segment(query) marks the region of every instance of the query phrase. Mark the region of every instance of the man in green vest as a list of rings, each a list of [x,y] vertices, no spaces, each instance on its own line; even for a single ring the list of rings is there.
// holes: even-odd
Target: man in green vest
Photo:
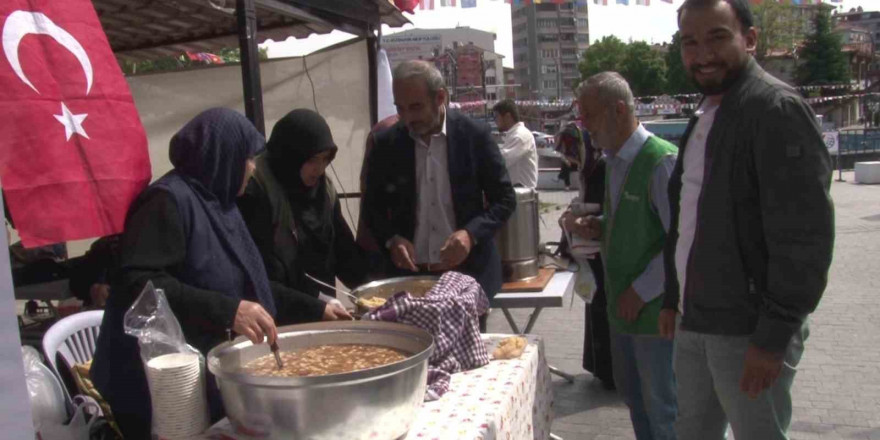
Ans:
[[[568,230],[585,238],[601,240],[601,250],[605,265],[613,372],[618,391],[629,408],[637,440],[675,440],[674,423],[677,409],[672,362],[673,344],[658,334],[658,322],[665,280],[662,253],[669,224],[669,209],[667,184],[676,160],[677,148],[647,131],[639,122],[634,113],[634,97],[626,80],[616,72],[603,72],[587,79],[578,88],[578,100],[582,122],[594,144],[605,151],[607,159],[604,212],[602,216],[567,217],[563,223]]]

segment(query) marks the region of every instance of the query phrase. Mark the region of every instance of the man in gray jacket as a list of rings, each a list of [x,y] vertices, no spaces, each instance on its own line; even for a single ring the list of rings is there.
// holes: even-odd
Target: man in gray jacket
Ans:
[[[672,216],[665,254],[667,284],[659,323],[661,334],[676,339],[674,357],[679,411],[675,427],[679,440],[722,440],[729,422],[737,439],[785,440],[792,415],[790,390],[807,334],[806,318],[814,311],[825,288],[832,255],[834,229],[833,208],[829,193],[831,165],[814,113],[795,90],[761,70],[750,54],[756,47],[757,34],[747,0],[686,0],[679,12],[683,63],[704,97],[682,140],[680,153],[669,186]]]

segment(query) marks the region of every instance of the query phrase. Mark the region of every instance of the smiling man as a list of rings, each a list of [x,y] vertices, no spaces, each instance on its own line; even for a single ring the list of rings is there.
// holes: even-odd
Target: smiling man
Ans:
[[[833,208],[829,193],[831,173],[830,161],[814,113],[795,90],[763,71],[750,54],[755,50],[757,34],[747,0],[686,0],[679,11],[683,63],[704,97],[681,142],[682,148],[668,187],[672,218],[665,251],[667,284],[659,323],[661,335],[675,339],[674,366],[677,382],[678,412],[676,431],[679,440],[723,440],[729,422],[737,439],[786,440],[792,409],[790,390],[808,331],[806,317],[815,310],[825,288],[833,249]]]

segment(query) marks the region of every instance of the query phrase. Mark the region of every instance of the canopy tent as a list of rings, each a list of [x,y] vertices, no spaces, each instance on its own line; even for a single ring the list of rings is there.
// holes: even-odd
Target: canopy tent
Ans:
[[[376,64],[381,24],[397,27],[407,23],[407,19],[388,0],[92,0],[110,44],[119,59],[146,60],[188,52],[205,52],[238,45],[241,50],[241,72],[242,94],[228,97],[222,104],[231,107],[237,106],[228,100],[244,97],[245,114],[264,133],[263,94],[257,44],[267,39],[282,40],[290,36],[301,38],[314,33],[323,34],[336,29],[364,37],[365,41],[352,44],[366,51],[366,69],[363,65],[355,71],[368,75],[367,93],[370,125],[377,121],[377,73]],[[0,383],[7,392],[0,396],[0,423],[13,438],[32,438],[30,407],[21,403],[26,396],[15,314],[15,307],[8,254],[1,254],[0,259],[0,288],[6,294],[0,295],[0,326],[6,336],[0,345]],[[341,59],[320,61],[321,58],[335,58],[329,56],[316,58],[316,68],[321,69],[337,66]],[[266,81],[273,89],[276,84],[276,74],[269,74]],[[300,87],[301,79],[293,79],[294,87]],[[323,100],[316,94],[313,99],[319,103]]]
[[[324,34],[336,29],[367,38],[370,82],[370,114],[372,124],[377,120],[376,61],[381,24],[397,28],[409,22],[389,0],[92,0],[112,49],[120,59],[143,60],[189,52],[207,52],[238,45],[241,50],[241,65],[246,115],[261,132],[265,131],[257,44],[269,39],[281,41],[290,36],[302,38],[312,34]]]

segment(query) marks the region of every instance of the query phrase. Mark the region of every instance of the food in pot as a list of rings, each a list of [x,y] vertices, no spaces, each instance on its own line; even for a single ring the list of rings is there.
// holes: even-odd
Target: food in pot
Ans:
[[[387,298],[375,297],[369,298],[362,298],[358,299],[357,303],[361,306],[366,308],[371,309],[377,308],[383,305],[387,302]]]
[[[504,339],[500,342],[493,352],[494,359],[511,359],[518,358],[523,352],[527,344],[527,340],[522,337],[515,336]]]
[[[361,344],[347,344],[343,345],[321,345],[298,351],[280,353],[285,367],[279,370],[272,353],[253,360],[245,365],[243,370],[248,373],[259,376],[292,377],[316,376],[345,373],[378,367],[403,360],[408,356],[405,352],[384,346]]]

